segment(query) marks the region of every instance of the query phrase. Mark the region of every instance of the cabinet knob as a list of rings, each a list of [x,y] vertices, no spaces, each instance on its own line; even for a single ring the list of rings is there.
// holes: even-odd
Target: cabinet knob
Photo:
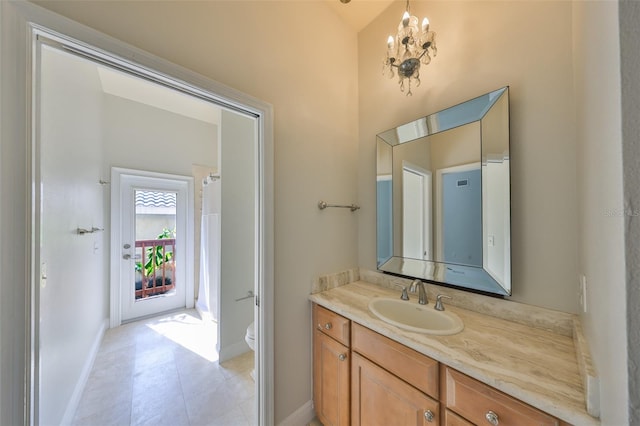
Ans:
[[[499,422],[499,418],[497,414],[492,411],[488,411],[485,416],[486,420],[492,425],[494,426],[498,426]]]
[[[426,410],[424,414],[425,419],[429,422],[433,422],[434,418],[434,415],[431,410]]]
[[[332,324],[329,322],[325,324],[324,328],[327,330],[328,330],[332,329]]]
[[[347,355],[343,353],[339,355],[338,358],[341,362],[342,361],[346,360],[347,356]]]

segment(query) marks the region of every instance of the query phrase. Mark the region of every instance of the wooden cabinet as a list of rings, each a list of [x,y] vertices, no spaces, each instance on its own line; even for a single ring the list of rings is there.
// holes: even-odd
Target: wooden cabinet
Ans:
[[[352,425],[357,426],[382,425],[438,425],[440,421],[440,405],[438,401],[438,362],[409,348],[356,323],[352,323],[352,367],[351,371]]]
[[[439,398],[439,363],[432,359],[418,352],[392,340],[358,324],[352,323],[352,350],[359,353],[401,379],[435,399]]]
[[[516,399],[444,365],[441,365],[441,400],[446,409],[466,419],[468,423],[460,423],[460,419],[452,420],[448,424],[446,420],[444,425],[473,424],[479,425],[522,426],[534,425],[541,426],[556,426],[561,424],[559,420]]]
[[[359,426],[405,426],[410,425],[477,426],[530,426],[569,426],[562,421],[432,359],[391,339],[347,319],[329,310],[313,304],[314,341],[314,402],[317,416],[324,426],[348,425]]]
[[[314,404],[317,416],[324,426],[348,426],[350,419],[350,365],[349,338],[349,320],[314,304],[313,310],[314,336]]]
[[[352,426],[379,426],[400,425],[405,426],[418,425],[423,426],[439,424],[439,403],[399,378],[360,355],[354,352],[352,356],[351,398],[352,396],[351,418]]]

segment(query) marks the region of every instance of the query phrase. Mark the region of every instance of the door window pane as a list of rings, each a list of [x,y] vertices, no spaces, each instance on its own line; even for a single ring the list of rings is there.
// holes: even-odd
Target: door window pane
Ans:
[[[163,191],[135,190],[135,232],[136,238],[135,249],[135,301],[142,301],[150,297],[163,296],[171,296],[175,294],[175,266],[176,212],[176,192]]]

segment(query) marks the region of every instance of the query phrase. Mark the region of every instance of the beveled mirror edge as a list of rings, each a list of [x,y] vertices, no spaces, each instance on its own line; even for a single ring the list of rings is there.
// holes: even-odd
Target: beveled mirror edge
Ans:
[[[505,92],[508,99],[509,86],[505,86],[500,88],[454,105],[428,115],[400,125],[394,128],[389,129],[379,133],[376,136],[389,145],[394,146],[456,128],[476,121],[480,121],[495,104]],[[458,122],[457,124],[434,129],[432,123],[436,122],[437,115],[450,111],[461,106],[475,101],[486,96],[493,97],[491,102],[477,114],[465,121]],[[413,127],[418,133],[412,138],[400,141],[397,134],[398,128]]]
[[[400,257],[392,255],[384,260],[379,257],[379,247],[376,251],[377,257],[376,261],[377,269],[382,272],[409,278],[417,278],[437,284],[459,288],[475,292],[496,296],[508,296],[512,295],[511,252],[511,168],[509,164],[508,171],[509,183],[508,192],[508,261],[508,274],[505,278],[508,284],[505,289],[491,274],[482,267],[467,266],[440,262]],[[430,133],[400,142],[397,137],[390,142],[382,136],[394,132],[397,128],[387,130],[376,135],[377,147],[385,144],[392,148],[402,143],[407,142],[474,122],[482,120],[503,96],[506,96],[506,128],[507,136],[510,136],[510,110],[509,85],[503,87],[405,124],[400,126],[409,125],[423,121],[428,122],[430,117],[488,95],[496,95],[480,116],[466,122]],[[462,283],[457,281],[452,274],[475,275],[472,280],[468,280]],[[507,161],[510,157],[510,138],[507,138]],[[377,167],[377,178],[379,178],[379,161]],[[482,152],[483,143],[481,139],[480,143]],[[451,271],[448,278],[447,271]],[[376,223],[378,227],[378,216]]]

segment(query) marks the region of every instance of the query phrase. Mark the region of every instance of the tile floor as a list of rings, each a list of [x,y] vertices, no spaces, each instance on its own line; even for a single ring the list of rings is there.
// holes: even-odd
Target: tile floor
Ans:
[[[201,321],[196,311],[190,310],[131,323],[107,331],[103,341],[74,418],[73,424],[78,426],[165,425],[171,426],[208,425],[248,426],[255,424],[254,404],[255,398],[255,386],[250,374],[255,359],[252,350],[220,365],[215,348],[216,327],[213,323]]]

